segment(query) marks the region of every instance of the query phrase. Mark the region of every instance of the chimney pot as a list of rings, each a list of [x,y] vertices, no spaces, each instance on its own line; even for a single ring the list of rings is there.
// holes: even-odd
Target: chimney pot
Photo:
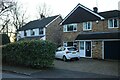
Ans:
[[[94,7],[93,10],[95,13],[98,13],[98,8],[96,7]]]

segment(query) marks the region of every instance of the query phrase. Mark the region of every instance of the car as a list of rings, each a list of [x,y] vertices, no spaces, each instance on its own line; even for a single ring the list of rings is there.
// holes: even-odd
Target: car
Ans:
[[[70,60],[74,58],[78,60],[79,60],[80,56],[79,52],[78,51],[75,47],[61,47],[57,48],[57,49],[55,53],[55,58],[58,58],[63,60],[64,61]]]

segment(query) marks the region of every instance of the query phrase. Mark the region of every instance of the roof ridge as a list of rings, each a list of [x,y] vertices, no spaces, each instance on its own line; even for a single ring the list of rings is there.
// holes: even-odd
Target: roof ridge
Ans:
[[[20,28],[18,31],[20,31],[20,30],[28,30],[28,29],[34,29],[34,28],[38,28],[39,27],[39,28],[42,28],[49,24],[52,21],[60,15],[50,16],[50,17],[46,17],[47,18],[41,19],[40,21],[38,18],[37,20],[30,21]],[[37,25],[37,26],[33,25],[33,24],[41,24],[39,26]],[[32,25],[31,24],[32,24]],[[30,26],[31,25],[31,26]],[[40,26],[41,25],[41,26]]]
[[[109,12],[116,11],[120,12],[120,10],[108,10],[110,11],[99,12],[100,13],[104,13]]]

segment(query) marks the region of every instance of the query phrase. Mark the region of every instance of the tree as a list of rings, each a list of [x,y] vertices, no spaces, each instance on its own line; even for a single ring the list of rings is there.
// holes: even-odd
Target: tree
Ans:
[[[18,5],[17,1],[16,3],[15,1],[15,5],[12,7],[11,12],[12,21],[13,25],[16,30],[16,31],[26,23],[26,18],[27,20],[26,14],[25,16],[26,11],[22,10],[22,5]]]
[[[14,4],[12,1],[8,0],[0,0],[0,16],[6,12],[10,10],[10,9]]]
[[[38,14],[37,18],[40,19],[44,17],[47,17],[51,15],[52,13],[51,8],[46,5],[46,3],[44,3],[40,5],[37,7]]]
[[[3,30],[4,33],[5,29],[8,34],[8,24],[10,21],[9,17],[10,13],[11,6],[12,8],[14,4],[12,1],[8,0],[0,0],[0,24],[1,22],[0,27],[0,34]]]
[[[0,33],[2,33],[6,34],[7,33],[8,35],[8,32],[11,37],[11,34],[14,34],[12,33],[16,34],[19,28],[23,26],[26,22],[27,17],[26,17],[25,13],[27,12],[22,9],[22,5],[18,5],[18,2],[7,0],[0,0]],[[12,32],[11,28],[15,28],[16,30],[16,32]]]

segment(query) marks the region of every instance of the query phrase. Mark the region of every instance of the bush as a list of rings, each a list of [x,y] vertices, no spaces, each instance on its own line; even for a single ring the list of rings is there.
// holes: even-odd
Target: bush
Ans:
[[[36,68],[44,68],[51,67],[53,64],[55,51],[56,47],[55,44],[52,43],[47,41],[33,40],[29,41],[22,41],[14,43],[11,43],[3,47],[3,63],[6,63],[10,65],[17,65],[22,66],[20,65],[24,66]]]
[[[0,45],[4,45],[11,42],[10,41],[10,40],[7,34],[0,34],[0,36],[2,39],[2,43]]]

